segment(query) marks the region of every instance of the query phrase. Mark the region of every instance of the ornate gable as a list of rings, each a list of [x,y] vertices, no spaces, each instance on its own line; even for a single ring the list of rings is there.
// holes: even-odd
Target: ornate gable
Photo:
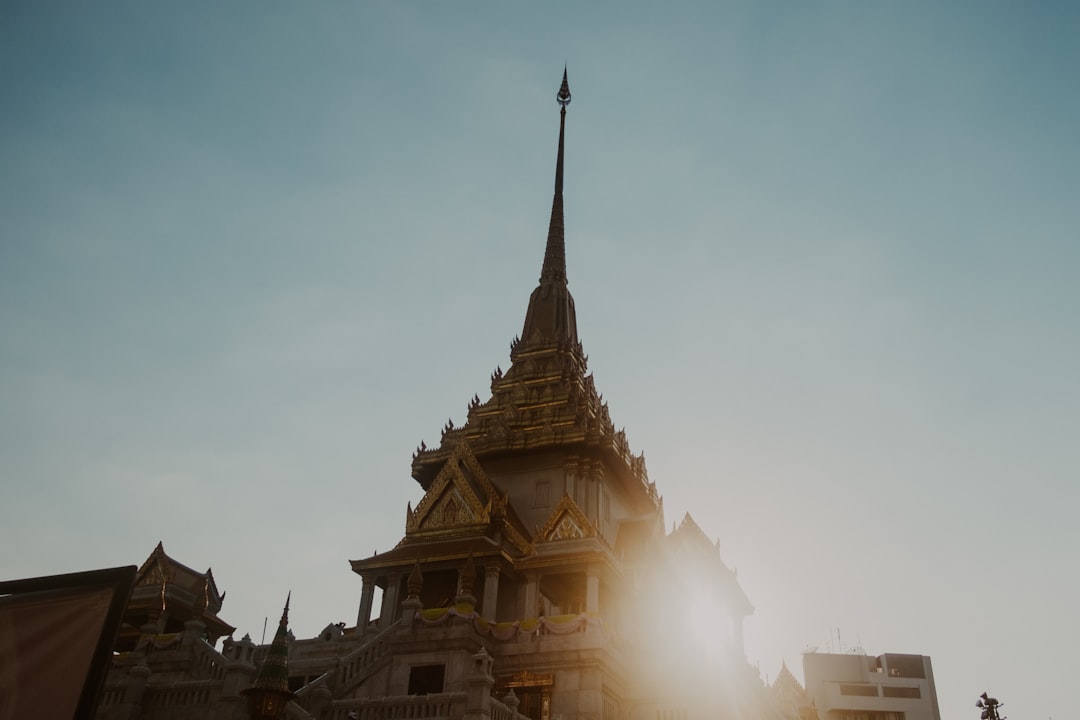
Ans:
[[[407,511],[406,534],[484,526],[490,524],[493,498],[498,496],[479,463],[465,444],[460,444],[455,450],[439,472],[429,489],[414,511],[410,506]],[[478,494],[477,489],[486,496],[483,501]]]
[[[544,526],[537,531],[537,540],[543,542],[548,542],[595,537],[599,535],[597,529],[570,496],[564,494],[562,498],[548,519]]]
[[[163,545],[160,541],[155,549],[138,570],[135,582],[135,587],[146,586],[153,586],[162,587],[173,580],[175,569],[171,567],[171,560],[164,552]]]

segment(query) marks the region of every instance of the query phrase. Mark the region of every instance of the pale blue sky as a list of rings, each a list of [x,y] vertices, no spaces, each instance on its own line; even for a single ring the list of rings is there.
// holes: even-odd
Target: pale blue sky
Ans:
[[[1080,638],[1078,554],[1080,236],[1080,101],[1075,90],[1080,16],[1070,3],[721,3],[655,4],[365,3],[5,3],[0,9],[0,483],[0,576],[20,577],[142,562],[159,539],[176,559],[213,572],[228,596],[222,616],[256,638],[291,588],[295,632],[310,637],[331,621],[354,622],[361,584],[346,563],[400,539],[406,503],[421,496],[409,473],[410,452],[464,410],[507,356],[539,272],[550,202],[558,117],[554,97],[565,61],[574,95],[567,124],[566,210],[570,285],[596,382],[664,495],[669,524],[689,508],[738,574],[757,611],[747,624],[748,655],[772,679],[783,659],[801,677],[801,650],[830,643],[932,655],[944,718],[975,717],[974,697],[989,688],[1017,719],[1066,715]]]

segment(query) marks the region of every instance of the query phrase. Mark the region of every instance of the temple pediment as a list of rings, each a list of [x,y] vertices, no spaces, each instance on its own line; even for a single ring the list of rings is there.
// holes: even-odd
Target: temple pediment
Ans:
[[[599,533],[596,527],[581,510],[574,500],[568,495],[564,495],[552,513],[543,527],[537,530],[537,537],[539,542],[554,542],[566,540],[577,540],[598,537]]]
[[[485,473],[466,445],[462,443],[458,445],[443,466],[415,510],[409,509],[407,513],[406,534],[456,529],[488,525],[491,520],[492,499],[496,494]],[[481,500],[478,490],[487,496]]]
[[[458,536],[472,532],[502,538],[523,555],[531,553],[532,543],[525,527],[512,509],[508,495],[500,491],[491,481],[467,443],[462,442],[456,445],[415,510],[407,508],[406,537],[403,542],[442,536]]]

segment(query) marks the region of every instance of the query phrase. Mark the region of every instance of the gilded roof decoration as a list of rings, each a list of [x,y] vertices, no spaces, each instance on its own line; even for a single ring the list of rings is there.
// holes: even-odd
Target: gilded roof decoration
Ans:
[[[457,487],[449,487],[439,502],[419,523],[422,530],[452,527],[475,524],[478,520],[477,515],[469,505]]]
[[[597,529],[570,496],[564,494],[562,498],[542,528],[538,529],[536,535],[539,541],[548,542],[571,539],[581,539],[600,536]]]
[[[474,479],[486,478],[481,468],[465,447],[461,446],[445,464],[415,510],[410,512],[407,520],[406,533],[463,526],[486,524],[490,522],[489,504],[482,502],[466,477],[467,470]]]
[[[455,447],[415,510],[407,508],[406,539],[454,531],[483,528],[496,531],[519,552],[526,555],[532,553],[532,542],[525,528],[510,505],[509,496],[498,489],[491,481],[466,442]]]

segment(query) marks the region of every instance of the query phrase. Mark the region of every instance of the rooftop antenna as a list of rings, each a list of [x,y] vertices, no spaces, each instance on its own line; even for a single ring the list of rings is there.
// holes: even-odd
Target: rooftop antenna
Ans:
[[[265,645],[265,637],[267,626],[268,617],[264,617],[264,625],[261,638],[260,645]]]

